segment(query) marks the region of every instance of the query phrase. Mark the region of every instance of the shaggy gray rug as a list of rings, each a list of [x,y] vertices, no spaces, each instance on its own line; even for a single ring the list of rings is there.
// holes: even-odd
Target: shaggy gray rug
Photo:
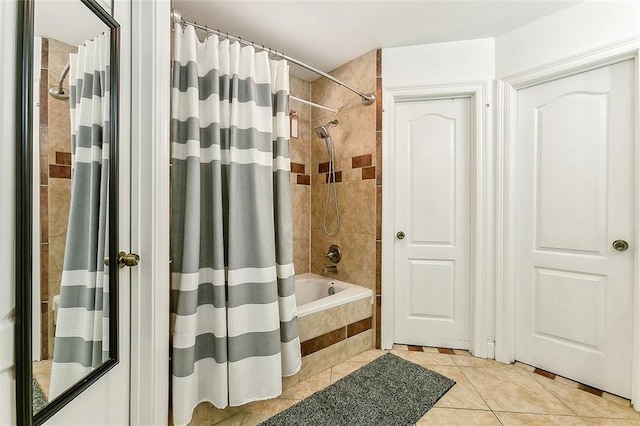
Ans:
[[[33,412],[36,413],[46,406],[48,402],[35,378],[32,377],[32,384],[33,406]]]
[[[377,359],[331,385],[262,423],[266,426],[287,425],[312,425],[316,426],[327,425],[376,425],[413,425],[456,383],[451,379],[389,353]]]

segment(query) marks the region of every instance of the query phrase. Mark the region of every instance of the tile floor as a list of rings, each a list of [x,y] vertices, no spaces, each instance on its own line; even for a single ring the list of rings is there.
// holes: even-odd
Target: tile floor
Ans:
[[[475,358],[465,351],[412,346],[396,345],[391,352],[405,359],[440,373],[456,381],[456,385],[430,410],[418,421],[417,425],[631,425],[640,425],[640,414],[631,408],[628,400],[604,393],[600,396],[593,394],[600,392],[591,388],[581,386],[573,381],[541,371],[534,372],[534,368],[523,364],[507,365],[490,360]],[[306,380],[288,389],[278,398],[220,411],[207,403],[200,404],[194,414],[191,425],[255,425],[278,413],[372,361],[387,351],[369,350],[353,357]]]

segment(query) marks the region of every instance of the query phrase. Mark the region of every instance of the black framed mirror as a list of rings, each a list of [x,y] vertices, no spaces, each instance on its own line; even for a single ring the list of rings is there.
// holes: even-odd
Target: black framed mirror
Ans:
[[[118,131],[119,25],[97,0],[22,0],[18,6],[18,47],[17,74],[21,87],[17,98],[16,153],[16,338],[15,343],[17,424],[41,424],[67,404],[118,363],[118,265],[107,260],[117,258],[118,237]]]

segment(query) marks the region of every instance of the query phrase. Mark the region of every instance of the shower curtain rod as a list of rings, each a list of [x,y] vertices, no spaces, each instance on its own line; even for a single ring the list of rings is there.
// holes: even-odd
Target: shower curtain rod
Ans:
[[[230,40],[238,42],[245,45],[250,45],[258,49],[265,51],[289,62],[311,71],[332,81],[350,90],[360,96],[364,105],[370,105],[374,103],[376,99],[376,97],[374,93],[365,94],[357,90],[346,83],[330,75],[311,66],[290,57],[282,53],[262,45],[258,45],[251,41],[244,40],[240,37],[234,36],[216,29],[212,29],[202,25],[184,20],[179,12],[174,10],[172,16],[174,23],[179,23],[183,25],[189,25],[205,31],[209,33],[220,35]]]
[[[290,100],[294,100],[310,106],[326,110],[331,112],[336,115],[338,114],[339,110],[321,105],[313,102],[290,95],[289,96]]]

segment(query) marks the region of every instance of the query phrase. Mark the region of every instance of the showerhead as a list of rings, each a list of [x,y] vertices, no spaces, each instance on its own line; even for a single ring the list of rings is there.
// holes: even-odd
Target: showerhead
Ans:
[[[68,73],[70,69],[70,64],[68,61],[63,70],[60,78],[59,85],[50,87],[49,91],[48,91],[51,96],[57,99],[64,100],[69,99],[69,91],[63,87],[63,82]]]
[[[322,139],[327,139],[329,136],[329,132],[328,130],[329,126],[337,126],[339,120],[335,119],[326,124],[317,126],[313,129],[317,136]]]

